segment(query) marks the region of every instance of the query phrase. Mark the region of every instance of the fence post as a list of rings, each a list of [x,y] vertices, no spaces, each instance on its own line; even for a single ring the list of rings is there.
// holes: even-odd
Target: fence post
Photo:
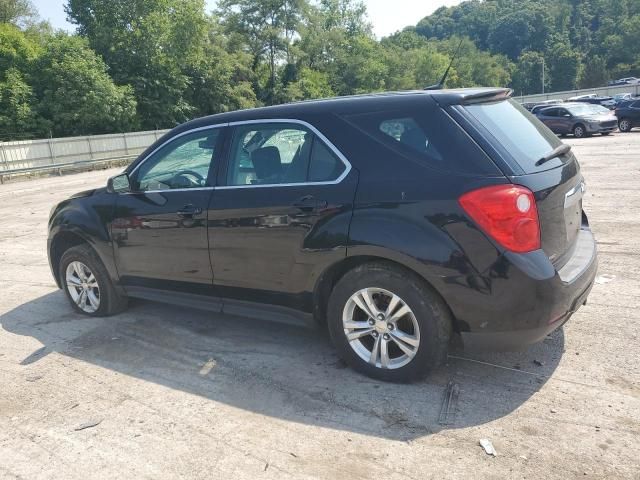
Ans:
[[[0,152],[4,166],[4,170],[8,170],[8,162],[6,156],[4,144],[4,142],[0,142]]]
[[[55,164],[56,159],[54,151],[51,137],[49,137],[47,141],[51,157],[51,164]]]
[[[89,159],[92,160],[94,159],[93,154],[93,152],[91,142],[91,138],[92,137],[88,136],[86,138],[88,146],[89,152]]]
[[[123,137],[125,149],[125,153],[128,157],[129,153],[129,150],[127,140],[127,134],[125,133],[122,134]]]
[[[9,170],[8,166],[8,162],[7,160],[3,142],[0,142],[0,153],[1,153],[4,166],[4,171],[8,171]],[[0,174],[0,184],[4,184],[4,174],[3,176],[1,172]]]

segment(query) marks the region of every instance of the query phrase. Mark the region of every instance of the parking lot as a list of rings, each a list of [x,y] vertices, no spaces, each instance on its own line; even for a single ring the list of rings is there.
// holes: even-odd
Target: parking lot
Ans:
[[[448,363],[423,382],[409,385],[385,384],[359,375],[339,362],[324,332],[135,300],[126,313],[106,319],[89,319],[73,312],[51,277],[46,256],[47,215],[53,204],[77,191],[103,185],[117,169],[15,182],[0,186],[0,478],[276,478],[417,478],[640,478],[640,130],[632,133],[565,141],[574,147],[588,185],[584,204],[599,243],[600,271],[588,303],[559,331],[524,352],[474,354],[460,350],[452,350]],[[497,457],[488,456],[479,445],[480,438],[490,439],[497,451]]]

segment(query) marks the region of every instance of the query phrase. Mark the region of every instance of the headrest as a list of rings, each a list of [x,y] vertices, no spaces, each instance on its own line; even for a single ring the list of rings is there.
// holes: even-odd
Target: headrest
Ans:
[[[251,153],[251,160],[253,164],[257,178],[260,180],[281,174],[282,170],[282,167],[280,155],[278,148],[274,146],[266,146],[268,147],[263,147],[256,150]]]

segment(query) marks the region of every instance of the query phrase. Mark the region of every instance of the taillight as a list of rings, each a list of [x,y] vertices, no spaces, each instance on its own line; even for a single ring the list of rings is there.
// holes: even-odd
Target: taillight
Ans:
[[[540,248],[540,228],[535,199],[532,192],[523,186],[513,185],[498,185],[478,189],[464,194],[459,199],[459,203],[465,211],[478,225],[485,232],[506,249],[519,253],[529,252]]]

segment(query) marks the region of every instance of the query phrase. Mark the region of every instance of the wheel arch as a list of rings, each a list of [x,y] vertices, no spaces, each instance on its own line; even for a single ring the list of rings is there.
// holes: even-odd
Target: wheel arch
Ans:
[[[313,310],[314,318],[321,323],[326,323],[326,314],[329,298],[334,287],[343,276],[348,272],[359,266],[370,263],[383,263],[394,267],[416,277],[428,288],[440,298],[449,311],[451,317],[454,321],[452,326],[454,331],[458,331],[457,323],[450,306],[444,297],[427,277],[421,274],[409,264],[397,259],[392,259],[383,256],[367,254],[348,256],[326,268],[322,274],[318,277],[313,293]]]
[[[93,248],[88,240],[83,235],[71,230],[61,230],[54,236],[50,242],[49,249],[49,259],[52,273],[58,287],[62,289],[62,281],[59,274],[59,267],[61,258],[65,251],[75,246],[85,244]]]

